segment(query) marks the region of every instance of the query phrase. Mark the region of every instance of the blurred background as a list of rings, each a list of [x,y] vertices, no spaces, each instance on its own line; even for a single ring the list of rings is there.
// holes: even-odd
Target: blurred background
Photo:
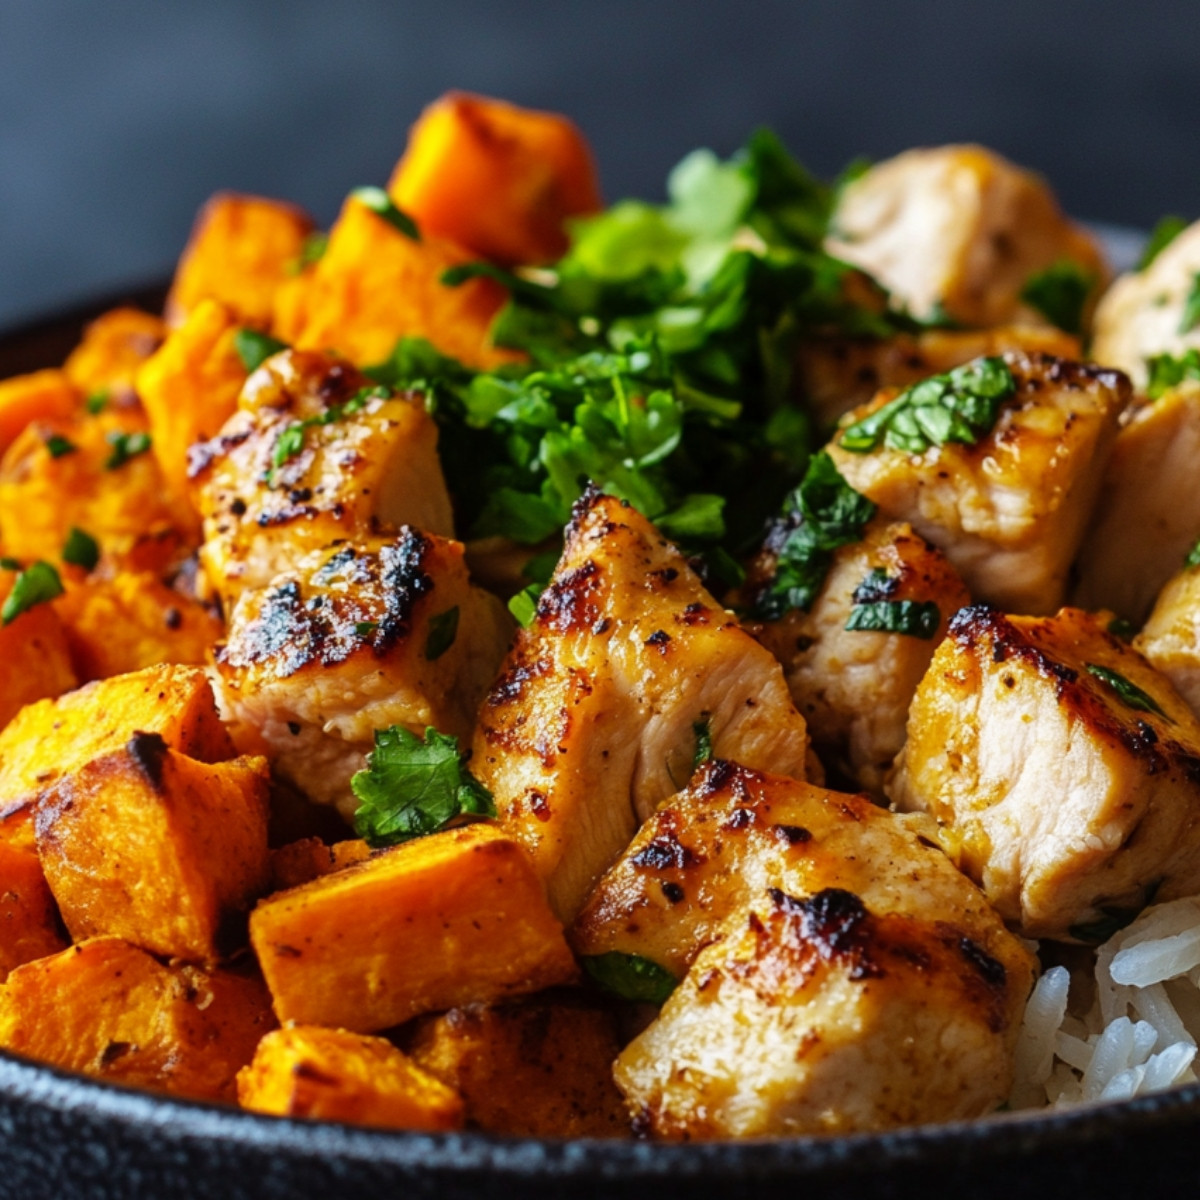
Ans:
[[[1143,0],[1136,6],[1093,0],[1012,0],[992,5],[911,0],[748,0],[745,4],[645,0],[394,3],[386,0],[217,0],[172,4],[143,0],[0,0],[0,325],[169,273],[199,205],[214,190],[228,188],[296,200],[327,224],[351,186],[384,182],[422,105],[452,87],[569,113],[591,138],[608,200],[632,193],[658,199],[669,167],[698,144],[729,154],[758,124],[772,125],[809,168],[829,176],[855,156],[885,157],[913,144],[980,140],[1049,177],[1067,209],[1078,217],[1147,229],[1163,212],[1200,215],[1195,86],[1200,60],[1197,9],[1178,0]]]

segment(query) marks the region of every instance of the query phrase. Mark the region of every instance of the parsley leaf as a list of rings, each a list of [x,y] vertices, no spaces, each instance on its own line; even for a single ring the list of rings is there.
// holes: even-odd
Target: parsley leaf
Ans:
[[[355,623],[354,627],[356,636],[363,638],[367,638],[373,635],[377,628],[379,623],[375,621],[360,621]]]
[[[328,247],[328,233],[318,230],[308,234],[303,242],[298,256],[287,265],[288,274],[295,276],[319,262]]]
[[[371,399],[390,399],[391,391],[387,386],[380,385],[373,387],[363,387],[343,404],[330,406],[323,413],[286,425],[278,436],[272,449],[271,466],[267,482],[270,487],[275,487],[277,471],[292,459],[300,455],[304,449],[307,431],[312,428],[328,426],[362,410]]]
[[[19,572],[8,595],[0,609],[0,624],[6,626],[22,614],[37,605],[52,600],[63,593],[64,589],[57,571],[50,565],[42,561],[36,561]]]
[[[713,741],[711,725],[711,715],[703,714],[692,726],[695,739],[695,748],[693,756],[692,768],[693,772],[713,757]]]
[[[1200,324],[1200,271],[1192,274],[1192,281],[1186,297],[1177,332],[1182,335],[1190,332]]]
[[[1183,218],[1168,214],[1158,221],[1150,235],[1136,267],[1139,272],[1145,270],[1164,249],[1187,227],[1187,223]]]
[[[530,585],[513,595],[507,602],[507,606],[511,614],[523,628],[529,628],[536,616],[538,600],[545,585],[535,583]]]
[[[478,782],[465,766],[466,755],[458,753],[458,739],[428,727],[423,738],[396,724],[385,730],[375,731],[375,749],[368,755],[367,768],[353,775],[350,786],[360,802],[354,821],[356,832],[374,848],[392,845],[435,832],[463,813],[495,816],[491,793]]]
[[[845,626],[849,631],[873,631],[899,634],[929,640],[936,634],[940,619],[940,610],[935,602],[906,601],[881,601],[854,605]]]
[[[653,961],[637,955],[612,951],[600,955],[583,956],[580,961],[585,971],[603,990],[629,1001],[659,1005],[664,1004],[679,983],[672,974]]]
[[[1125,642],[1130,642],[1137,632],[1136,626],[1126,618],[1114,617],[1107,626],[1107,632]]]
[[[151,445],[150,435],[142,431],[123,433],[114,431],[107,434],[107,440],[113,448],[104,465],[105,470],[115,470],[120,468],[132,459],[148,451]]]
[[[1121,701],[1129,708],[1139,711],[1149,712],[1160,716],[1170,722],[1171,720],[1155,699],[1118,672],[1097,664],[1085,663],[1086,671],[1113,690]]]
[[[448,651],[456,640],[459,622],[459,607],[455,606],[442,613],[435,615],[431,618],[425,646],[424,655],[427,661],[435,661]]]
[[[87,412],[92,415],[96,415],[103,411],[107,406],[109,402],[109,393],[105,390],[101,390],[88,396],[85,402],[85,407]]]
[[[1071,259],[1063,258],[1028,279],[1021,293],[1021,299],[1039,312],[1056,327],[1071,335],[1080,335],[1083,327],[1083,316],[1088,298],[1096,282],[1096,275]]]
[[[234,334],[234,347],[246,370],[252,372],[273,355],[287,348],[287,343],[281,341],[257,330],[242,328]]]
[[[72,527],[62,550],[62,558],[64,562],[81,567],[89,571],[94,569],[100,559],[100,548],[98,542],[85,531],[77,527]]]
[[[1148,379],[1146,391],[1149,398],[1153,400],[1159,398],[1168,391],[1186,381],[1200,381],[1200,350],[1192,348],[1180,356],[1165,354],[1153,356],[1147,359]]]
[[[56,459],[77,451],[77,446],[66,437],[56,434],[52,434],[44,438],[44,444],[51,457]]]
[[[420,242],[420,234],[417,226],[413,219],[399,208],[384,189],[374,186],[363,186],[355,189],[349,194],[355,199],[411,240]]]

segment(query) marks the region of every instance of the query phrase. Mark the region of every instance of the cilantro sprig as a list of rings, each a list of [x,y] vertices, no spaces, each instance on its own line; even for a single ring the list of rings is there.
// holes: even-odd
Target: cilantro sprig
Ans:
[[[329,406],[324,412],[297,422],[291,422],[281,430],[272,448],[271,465],[267,481],[270,487],[275,487],[278,471],[294,458],[298,457],[304,450],[307,432],[311,429],[328,426],[361,411],[371,399],[388,399],[392,393],[386,386],[363,387],[343,404]]]
[[[629,1001],[659,1005],[665,1003],[677,986],[679,981],[666,969],[649,959],[637,955],[612,951],[599,955],[581,957],[580,961],[587,975],[605,991]]]
[[[37,605],[50,601],[63,594],[64,588],[59,575],[53,566],[43,561],[36,561],[23,568],[19,562],[8,558],[0,559],[0,566],[7,570],[17,570],[18,574],[9,593],[0,609],[0,625],[7,626],[21,615]]]
[[[1072,259],[1064,258],[1030,277],[1022,289],[1021,298],[1058,328],[1071,335],[1079,335],[1083,328],[1083,318],[1088,299],[1097,281],[1096,274]]]
[[[496,815],[491,793],[466,769],[466,755],[459,752],[457,738],[427,727],[424,738],[397,724],[374,734],[374,749],[367,757],[367,767],[351,777],[351,789],[360,802],[354,821],[356,832],[374,848],[393,845],[438,831],[462,814]]]
[[[1144,271],[1158,256],[1187,226],[1187,221],[1177,215],[1166,215],[1157,222],[1148,239],[1136,267],[1137,272]]]
[[[847,631],[865,631],[893,633],[929,640],[935,635],[940,623],[940,611],[937,603],[891,599],[897,581],[883,568],[876,568],[869,573],[852,595],[852,608],[845,626]]]
[[[126,432],[111,431],[106,435],[111,448],[110,454],[104,464],[104,468],[109,471],[119,469],[134,458],[148,451],[151,446],[151,436],[144,431]]]
[[[1126,706],[1137,711],[1149,712],[1162,717],[1170,722],[1170,718],[1154,698],[1117,671],[1095,663],[1084,663],[1087,672],[1111,689]]]
[[[1152,356],[1147,359],[1148,381],[1146,391],[1149,398],[1153,400],[1158,399],[1168,391],[1187,381],[1200,381],[1200,350],[1191,347],[1181,355],[1164,354]]]
[[[71,527],[61,553],[63,562],[81,567],[88,571],[93,570],[99,561],[101,554],[100,546],[96,539],[85,531],[77,527]]]
[[[241,328],[234,335],[234,348],[246,370],[252,373],[273,355],[287,348],[287,343],[254,329]]]

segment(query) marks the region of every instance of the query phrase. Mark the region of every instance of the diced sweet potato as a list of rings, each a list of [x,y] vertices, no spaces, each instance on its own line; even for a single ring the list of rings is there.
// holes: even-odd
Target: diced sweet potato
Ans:
[[[31,421],[69,418],[79,410],[83,396],[63,371],[48,369],[0,381],[0,453],[5,452]]]
[[[121,572],[111,579],[92,578],[84,582],[67,582],[66,592],[52,606],[63,622],[70,660],[82,681],[89,681],[129,673],[161,663],[202,665],[212,644],[222,635],[222,622],[206,608],[162,583],[152,573]],[[3,644],[3,633],[0,629],[0,648]]]
[[[348,840],[329,845],[317,837],[307,837],[272,850],[270,857],[272,891],[294,888],[370,857],[370,850],[365,841],[358,839]]]
[[[427,108],[411,131],[408,146],[387,188],[400,208],[416,219],[423,232],[457,241],[481,256],[505,264],[540,263],[557,259],[568,249],[566,218],[598,211],[601,203],[591,152],[577,127],[561,115],[530,110],[478,96],[451,92]]]
[[[416,1015],[465,1003],[497,1000],[574,979],[577,971],[559,924],[549,909],[541,884],[518,844],[492,826],[480,823],[418,839],[261,902],[251,915],[251,937],[280,1019],[372,1032],[398,1024]]]
[[[271,319],[274,293],[300,255],[306,238],[314,228],[312,220],[299,208],[279,201],[232,193],[217,193],[200,209],[187,246],[179,263],[166,304],[167,323],[178,326],[203,299],[215,299],[228,306],[246,323],[264,327]]]
[[[111,934],[160,955],[212,963],[230,954],[245,937],[240,918],[268,885],[267,818],[268,767],[264,758],[242,758],[217,764],[203,764],[170,749],[159,734],[135,732],[123,749],[92,760],[47,789],[40,798],[35,819],[38,850],[51,889],[74,940]]]
[[[33,806],[22,801],[14,802],[0,802],[0,845],[9,845],[36,853],[36,840],[33,822]]]
[[[148,954],[116,938],[98,938],[17,968],[0,988],[0,1047],[38,1060],[112,1081],[207,1100],[234,1101],[236,1072],[252,1059],[257,1043],[274,1025],[267,994],[258,977],[228,970],[207,971],[183,965],[163,966]]]
[[[265,1035],[251,1064],[238,1075],[238,1100],[244,1108],[278,1115],[340,1121],[379,1127],[439,1131],[460,1129],[463,1124],[463,1102],[455,1091],[419,1067],[386,1039],[317,1027],[292,1026]]]
[[[490,345],[489,326],[506,299],[506,291],[490,279],[476,278],[453,288],[440,282],[444,271],[475,257],[449,242],[427,238],[415,241],[351,195],[330,232],[328,247],[314,269],[306,275],[301,294],[289,293],[289,301],[276,312],[275,335],[300,349],[334,350],[362,367],[386,360],[398,339],[405,336],[425,337],[443,352],[475,367],[488,368],[518,356]]]
[[[463,1095],[469,1122],[486,1132],[515,1136],[556,1137],[603,1137],[628,1136],[630,1119],[612,1076],[612,1066],[621,1048],[612,1013],[582,1000],[544,997],[505,1006],[472,1005],[423,1021],[409,1050],[418,1064]]]
[[[128,306],[107,311],[88,325],[80,342],[64,362],[63,371],[84,396],[96,396],[113,392],[127,392],[133,389],[135,374],[142,363],[154,353],[166,334],[165,322],[159,317]]]
[[[5,665],[0,674],[0,727],[6,725],[24,705],[45,698],[54,698],[75,687],[78,682],[73,666],[63,625],[54,606],[40,602],[27,609],[7,625],[0,626],[0,661]],[[0,570],[0,603],[7,599],[16,577],[16,572]]]
[[[36,854],[0,840],[0,983],[14,967],[56,953],[68,945],[60,929],[54,902]]]
[[[248,374],[234,344],[241,323],[232,311],[215,300],[203,299],[189,312],[185,321],[172,331],[158,351],[137,372],[136,387],[150,420],[152,449],[170,486],[181,497],[187,496],[188,449],[193,443],[214,437],[236,409],[238,396]]]

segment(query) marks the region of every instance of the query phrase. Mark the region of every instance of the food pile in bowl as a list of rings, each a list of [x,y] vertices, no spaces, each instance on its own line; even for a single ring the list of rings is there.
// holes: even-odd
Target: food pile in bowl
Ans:
[[[410,1129],[681,1140],[866,1131],[1142,1093],[1193,1080],[1200,1004],[1200,503],[1189,479],[1200,442],[1200,228],[1161,225],[1136,271],[1113,282],[1100,249],[1034,175],[975,145],[915,150],[822,184],[764,130],[728,161],[698,150],[671,172],[667,202],[602,205],[588,146],[565,118],[453,93],[425,110],[387,186],[355,188],[327,233],[291,204],[221,193],[202,209],[160,315],[121,307],[98,317],[63,366],[0,382],[0,1048],[101,1079],[278,1114]]]

